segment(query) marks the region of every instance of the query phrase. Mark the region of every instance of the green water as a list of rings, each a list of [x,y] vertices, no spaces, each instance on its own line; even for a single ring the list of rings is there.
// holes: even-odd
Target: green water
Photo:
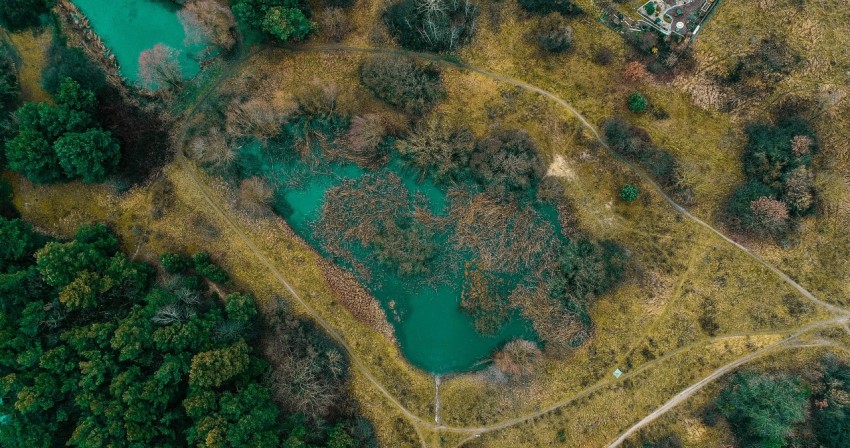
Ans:
[[[360,279],[381,304],[394,327],[402,352],[412,364],[426,371],[437,374],[466,371],[477,368],[506,342],[519,338],[537,340],[529,322],[515,314],[494,334],[485,336],[475,330],[472,318],[459,308],[463,283],[463,267],[459,266],[439,274],[442,279],[437,285],[424,284],[405,277],[400,277],[377,262],[368,249],[354,250],[355,260],[371,267],[371,277]],[[262,176],[271,185],[276,185],[276,209],[300,236],[327,256],[313,230],[322,213],[326,191],[341,184],[344,179],[358,179],[367,173],[354,164],[336,163],[311,171],[297,158],[284,161],[270,158],[258,143],[250,143],[239,151],[239,178]],[[412,196],[418,193],[425,196],[432,212],[438,215],[444,214],[447,206],[446,194],[431,182],[421,181],[399,159],[395,159],[375,173],[381,176],[398,175]],[[352,268],[345,260],[332,260],[344,267]],[[299,181],[294,184],[285,181],[295,178]]]
[[[185,33],[176,13],[179,8],[170,2],[153,0],[71,0],[89,20],[94,30],[115,55],[120,65],[122,73],[128,80],[135,82],[139,80],[139,66],[138,59],[140,54],[160,43],[180,51],[178,59],[184,76],[189,79],[200,71],[200,65],[195,58],[198,52],[203,49],[203,45],[186,46],[185,41]]]

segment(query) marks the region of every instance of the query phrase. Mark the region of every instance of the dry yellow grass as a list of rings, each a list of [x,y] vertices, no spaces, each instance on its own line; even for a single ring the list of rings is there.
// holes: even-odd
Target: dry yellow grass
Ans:
[[[53,37],[52,28],[46,28],[45,30],[37,31],[30,29],[11,34],[1,29],[2,37],[10,40],[16,51],[21,63],[17,66],[22,98],[26,101],[52,101],[50,95],[41,87],[40,80],[41,71],[46,62],[46,52],[49,47]]]
[[[469,432],[415,427],[358,372],[352,378],[352,389],[365,415],[374,421],[384,446],[477,446],[602,446],[676,393],[729,361],[780,340],[795,328],[826,319],[828,314],[808,301],[766,269],[721,239],[677,215],[652,189],[601,148],[566,110],[543,98],[468,72],[445,70],[448,98],[434,111],[456,122],[468,123],[479,136],[494,126],[524,128],[538,141],[547,162],[556,162],[565,193],[572,200],[580,227],[594,238],[614,239],[630,251],[636,267],[625,285],[602,298],[591,311],[595,336],[564,359],[547,359],[537,377],[520,388],[489,384],[481,374],[471,373],[447,378],[441,387],[442,421],[453,427],[490,425],[562,405],[531,420],[474,438]],[[696,214],[713,220],[737,182],[742,179],[739,157],[744,141],[739,128],[746,119],[765,118],[765,105],[753,104],[734,114],[718,112],[692,88],[728,57],[746,50],[751,36],[766,32],[740,18],[757,13],[778,19],[768,31],[785,32],[795,47],[810,54],[835,51],[847,65],[847,45],[841,46],[840,19],[827,17],[827,9],[817,5],[809,22],[798,23],[782,18],[789,8],[763,10],[759,2],[725,2],[696,43],[697,73],[667,83],[626,84],[620,77],[626,52],[622,39],[589,16],[572,21],[577,50],[562,56],[542,56],[529,42],[527,32],[539,20],[522,13],[514,1],[483,5],[480,31],[474,43],[459,52],[464,61],[538,85],[567,100],[596,125],[614,114],[625,114],[624,98],[637,89],[671,113],[668,120],[632,117],[683,162],[685,180],[696,190]],[[147,260],[166,250],[208,250],[231,273],[240,288],[252,291],[262,303],[288,294],[253,255],[227,220],[204,205],[204,197],[180,166],[172,164],[164,174],[175,186],[176,198],[159,220],[150,216],[151,187],[141,187],[119,197],[107,187],[35,187],[14,176],[18,206],[39,228],[58,236],[69,235],[78,224],[94,220],[109,221],[123,237],[126,249]],[[773,101],[787,93],[812,93],[829,104],[817,124],[827,162],[823,182],[833,194],[824,215],[806,220],[798,243],[787,250],[769,243],[747,242],[826,301],[840,303],[850,297],[850,244],[842,232],[850,211],[850,179],[843,178],[849,163],[846,137],[850,124],[842,67],[811,61],[777,88]],[[357,356],[403,405],[427,421],[433,420],[433,382],[430,376],[409,366],[392,341],[358,322],[337,303],[320,270],[316,254],[297,241],[274,219],[249,218],[231,206],[227,189],[219,180],[197,173],[214,199],[317,311],[352,345]],[[391,112],[357,85],[357,68],[364,55],[349,53],[319,54],[268,50],[249,60],[222,92],[246,92],[282,107],[291,101],[291,93],[317,77],[341,87],[345,104],[359,112]],[[670,428],[695,446],[715,446],[727,436],[722,426],[710,428],[700,424],[693,411],[710,400],[716,383],[647,429]],[[385,3],[360,0],[349,14],[356,27],[345,43],[353,45],[386,45],[386,36],[372,30]],[[617,191],[624,182],[639,185],[642,199],[628,206],[617,199]],[[608,47],[621,58],[607,68],[589,62],[598,46]],[[795,365],[805,365],[808,354],[830,350],[785,351],[767,359],[777,365],[791,352]],[[715,310],[711,335],[704,320],[709,301]],[[610,372],[620,367],[628,375],[616,382]],[[597,389],[571,402],[570,398],[592,387]],[[848,336],[829,336],[847,346]],[[819,29],[813,19],[829,24]],[[194,126],[204,126],[203,115]]]

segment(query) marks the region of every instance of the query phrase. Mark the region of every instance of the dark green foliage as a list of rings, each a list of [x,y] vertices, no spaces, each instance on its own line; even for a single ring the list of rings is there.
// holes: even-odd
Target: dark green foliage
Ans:
[[[186,272],[192,265],[192,260],[189,258],[183,255],[175,253],[165,253],[160,256],[160,264],[167,273],[172,274],[180,274]]]
[[[227,296],[225,300],[225,309],[228,319],[245,323],[249,323],[258,317],[259,312],[257,308],[254,300],[250,295],[242,293],[235,293]]]
[[[209,254],[205,252],[200,252],[193,255],[192,258],[195,270],[198,274],[216,283],[228,283],[228,278],[227,273],[213,262]]]
[[[833,357],[828,357],[821,361],[821,368],[823,372],[823,377],[820,382],[813,397],[812,420],[813,429],[818,442],[825,448],[845,448],[850,440],[850,366],[839,362]]]
[[[361,82],[377,97],[389,104],[405,112],[416,115],[421,115],[433,108],[436,103],[446,95],[442,86],[440,74],[435,68],[419,66],[411,58],[391,56],[378,56],[367,60],[361,65],[360,74]]]
[[[120,156],[120,149],[109,132],[98,129],[90,129],[82,133],[67,133],[55,141],[54,148],[67,178],[79,178],[85,183],[96,183],[104,181],[108,173],[114,169]]]
[[[653,146],[652,139],[646,130],[630,124],[622,118],[618,117],[604,121],[603,128],[606,141],[613,150],[623,155],[626,159],[639,164],[657,179],[662,186],[671,190],[675,193],[682,193],[687,189],[679,184],[679,177],[676,158],[667,151]]]
[[[458,47],[467,43],[473,38],[475,31],[475,24],[478,14],[478,6],[470,0],[402,0],[391,6],[384,12],[383,19],[390,32],[402,47],[413,50],[438,52],[453,51]]]
[[[537,45],[545,51],[553,53],[561,53],[571,48],[573,43],[572,30],[563,16],[556,14],[550,14],[542,19],[540,26],[535,32]]]
[[[40,24],[39,16],[48,13],[56,0],[4,0],[0,5],[0,23],[11,31],[16,31]]]
[[[14,268],[34,252],[36,248],[43,244],[42,239],[38,234],[34,232],[29,224],[18,219],[14,219],[10,220],[0,216],[0,241],[4,241],[0,248],[0,274]]]
[[[792,139],[797,136],[809,136],[815,142],[815,134],[807,122],[801,119],[794,118],[783,120],[776,126],[757,124],[747,126],[745,130],[748,136],[748,141],[743,157],[744,171],[749,179],[759,181],[775,189],[780,188],[786,175],[799,166],[806,166],[810,164],[813,156],[817,149],[815,145],[811,146],[806,154],[798,155],[792,151]]]
[[[790,434],[794,424],[801,422],[805,417],[805,406],[810,393],[797,379],[786,376],[777,376],[755,373],[736,374],[727,388],[722,391],[716,402],[718,409],[728,421],[736,437],[743,446],[756,446],[768,448],[785,446],[786,439]]]
[[[12,135],[14,126],[12,112],[18,107],[20,100],[20,87],[18,81],[16,68],[6,49],[0,44],[0,145],[3,145],[8,138]],[[4,169],[5,165],[5,151],[0,150],[0,170]]]
[[[782,225],[778,226],[768,220],[758,218],[752,208],[752,203],[762,197],[783,201],[782,205],[776,202],[775,207],[785,206],[787,210],[783,216],[798,217],[810,212],[815,202],[812,174],[810,170],[812,159],[817,150],[817,139],[808,122],[799,118],[785,118],[776,125],[760,124],[751,124],[745,128],[748,140],[743,156],[744,171],[747,178],[747,183],[738,188],[730,198],[726,210],[726,220],[738,230],[764,235],[777,235],[782,233],[786,226]]]
[[[264,18],[262,24],[262,30],[282,41],[286,41],[290,40],[297,41],[303,40],[309,34],[312,29],[312,24],[307,18],[303,11],[295,7],[274,7],[269,9]]]
[[[751,204],[759,198],[764,197],[775,198],[775,191],[766,185],[756,180],[752,180],[739,187],[731,197],[727,205],[726,211],[729,222],[738,229],[748,231],[759,232],[761,227],[753,212]]]
[[[33,256],[34,245],[28,237],[15,238],[22,243],[3,255],[17,259],[15,269],[0,272],[0,296],[4,318],[0,320],[0,396],[0,414],[8,417],[0,434],[0,446],[19,447],[86,446],[231,446],[235,447],[324,446],[355,447],[361,442],[351,438],[348,425],[331,421],[327,429],[309,427],[303,418],[282,419],[269,389],[264,382],[270,372],[268,366],[245,341],[245,329],[232,331],[233,340],[219,337],[229,323],[258,317],[252,298],[242,293],[229,296],[224,306],[202,287],[189,289],[180,281],[165,287],[152,287],[153,268],[131,261],[118,251],[118,240],[101,225],[82,228],[71,242],[47,244]],[[301,334],[277,333],[274,338],[287,337],[286,346],[291,351],[309,351]],[[29,232],[27,225],[3,220],[0,230],[13,225],[21,236]],[[286,332],[298,326],[288,325]]]
[[[46,103],[27,103],[15,112],[19,129],[17,136],[6,143],[6,154],[10,168],[22,173],[33,182],[44,183],[79,178],[88,183],[101,182],[116,165],[120,156],[119,148],[109,132],[96,127],[92,115],[97,104],[94,92],[81,88],[77,82],[67,78],[62,84],[58,93],[56,107]]]
[[[470,160],[470,168],[473,175],[478,182],[495,193],[504,196],[510,193],[526,192],[536,187],[545,172],[545,168],[542,161],[536,144],[526,132],[515,130],[498,130],[480,140],[476,145],[475,150]]]
[[[348,8],[354,5],[355,0],[322,0],[321,3],[329,7]]]
[[[638,92],[634,92],[628,97],[627,102],[629,109],[633,112],[642,112],[647,109],[648,103],[646,99],[643,95]]]
[[[239,0],[231,4],[232,12],[238,21],[251,28],[262,31],[267,34],[281,40],[302,40],[309,34],[312,26],[305,13],[306,5],[298,0]]]
[[[581,13],[581,9],[570,0],[518,0],[521,7],[527,11],[539,14],[547,14],[555,12],[565,15],[575,15]]]
[[[627,184],[623,186],[620,190],[620,196],[625,202],[630,203],[639,198],[639,192],[637,187],[632,185]]]
[[[13,218],[19,216],[12,202],[13,196],[13,189],[11,185],[4,180],[0,179],[0,217]]]
[[[78,82],[83,89],[99,93],[106,87],[106,79],[105,74],[101,68],[87,57],[81,49],[74,47],[68,47],[57,39],[52,43],[47,55],[48,63],[42,72],[40,81],[45,90],[53,95],[58,95],[63,80],[70,78]]]
[[[584,239],[569,241],[561,252],[557,270],[550,281],[549,289],[552,296],[558,298],[569,307],[578,306],[586,308],[593,303],[595,297],[609,290],[621,281],[626,268],[626,264],[628,257],[621,247],[610,241],[602,241],[598,243]]]

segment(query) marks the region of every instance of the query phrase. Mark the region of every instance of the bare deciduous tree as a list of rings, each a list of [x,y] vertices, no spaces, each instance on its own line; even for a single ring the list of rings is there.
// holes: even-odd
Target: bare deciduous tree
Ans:
[[[267,209],[269,203],[273,196],[273,191],[267,186],[263,180],[257,177],[253,177],[243,180],[240,184],[240,190],[239,194],[242,207],[251,213],[260,213]]]
[[[346,12],[342,8],[334,7],[328,7],[321,14],[319,20],[323,33],[329,38],[334,41],[339,42],[350,32],[352,28]]]
[[[163,44],[156,44],[153,48],[142,52],[139,57],[139,73],[140,79],[145,86],[151,90],[164,87],[175,88],[179,87],[182,83],[182,73],[178,61],[179,51],[167,46]]]
[[[183,25],[188,43],[199,43],[210,42],[226,50],[232,49],[236,42],[233,32],[236,25],[234,18],[229,8],[222,6],[219,2],[212,0],[192,0],[184,5],[183,9],[178,12],[178,17]]]

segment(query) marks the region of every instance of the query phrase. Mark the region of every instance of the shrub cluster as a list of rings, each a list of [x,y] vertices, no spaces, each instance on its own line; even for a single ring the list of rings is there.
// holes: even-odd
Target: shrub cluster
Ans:
[[[87,183],[102,182],[117,165],[120,157],[120,148],[110,133],[99,127],[92,115],[96,110],[97,102],[93,92],[82,88],[76,81],[66,78],[60,86],[56,106],[45,103],[26,103],[14,113],[18,126],[17,134],[6,143],[6,155],[10,168],[23,174],[33,182],[42,183],[79,179]]]
[[[160,263],[164,270],[170,274],[187,274],[192,269],[199,275],[204,277],[213,282],[218,283],[228,283],[229,279],[226,272],[213,262],[209,254],[205,252],[199,252],[194,254],[191,258],[181,254],[173,253],[166,253],[161,255],[160,259]]]
[[[525,131],[501,129],[493,132],[478,141],[470,160],[470,170],[477,182],[502,197],[515,193],[521,193],[528,192],[536,187],[545,173],[545,167],[539,155],[539,150],[536,143]]]
[[[101,68],[87,57],[81,49],[74,47],[68,47],[57,39],[51,45],[47,53],[48,63],[42,72],[40,82],[43,88],[52,95],[58,95],[62,82],[68,78],[75,80],[83,89],[92,91],[99,96],[106,86],[106,76]]]
[[[670,190],[682,200],[687,199],[690,195],[689,190],[680,184],[678,169],[678,164],[674,156],[666,150],[654,147],[652,140],[646,130],[628,123],[625,119],[618,117],[606,121],[603,125],[603,129],[607,143],[612,149],[631,161],[637,163],[654,176],[663,187]]]
[[[432,67],[419,65],[409,58],[390,56],[378,56],[367,60],[362,65],[360,71],[361,82],[377,97],[389,104],[405,112],[415,115],[421,115],[433,108],[436,103],[446,95],[441,82],[440,73]]]
[[[527,11],[538,14],[542,14],[559,13],[563,15],[575,15],[580,13],[583,11],[571,0],[519,0],[520,6]]]
[[[727,205],[728,222],[739,230],[762,235],[778,235],[788,229],[795,219],[810,213],[815,203],[815,195],[811,168],[812,158],[817,150],[816,138],[813,131],[806,121],[798,118],[785,118],[776,125],[756,124],[746,126],[748,141],[743,157],[744,171],[748,180],[731,197]]]
[[[239,0],[231,4],[231,10],[238,21],[250,28],[261,31],[268,35],[283,41],[292,40],[296,41],[303,40],[312,31],[312,24],[309,20],[306,13],[306,5],[298,0]]]
[[[476,20],[479,12],[477,4],[470,0],[402,0],[390,6],[384,13],[383,19],[390,32],[402,47],[418,51],[428,51],[439,52],[452,51],[469,42],[475,34]]]
[[[740,446],[817,446],[828,448],[844,448],[850,437],[850,366],[829,355],[822,359],[817,366],[801,374],[775,374],[748,372],[735,375],[715,401],[717,411],[726,418]]]
[[[274,371],[253,347],[260,316],[252,297],[234,293],[221,300],[198,283],[180,277],[166,286],[154,286],[152,266],[131,261],[117,250],[119,241],[103,226],[82,227],[72,241],[46,243],[25,224],[0,218],[0,235],[16,237],[14,247],[0,249],[0,289],[4,298],[4,316],[0,328],[6,336],[0,343],[0,370],[4,375],[0,414],[5,416],[0,445],[38,447],[74,445],[81,446],[235,446],[276,447],[283,444],[353,448],[361,443],[351,435],[350,425],[341,420],[317,428],[298,416],[283,415],[273,398],[277,394],[265,381]],[[311,350],[298,334],[281,333],[274,337],[285,337],[300,366],[310,361],[299,353]],[[318,384],[313,376],[300,386]]]
[[[38,25],[40,16],[49,12],[50,8],[55,4],[55,0],[5,0],[0,6],[0,23],[11,31],[17,31],[26,28]]]
[[[573,45],[572,29],[568,24],[566,19],[561,15],[553,13],[548,15],[542,19],[539,27],[535,32],[536,41],[538,46],[545,51],[552,53],[560,53],[569,50]]]

